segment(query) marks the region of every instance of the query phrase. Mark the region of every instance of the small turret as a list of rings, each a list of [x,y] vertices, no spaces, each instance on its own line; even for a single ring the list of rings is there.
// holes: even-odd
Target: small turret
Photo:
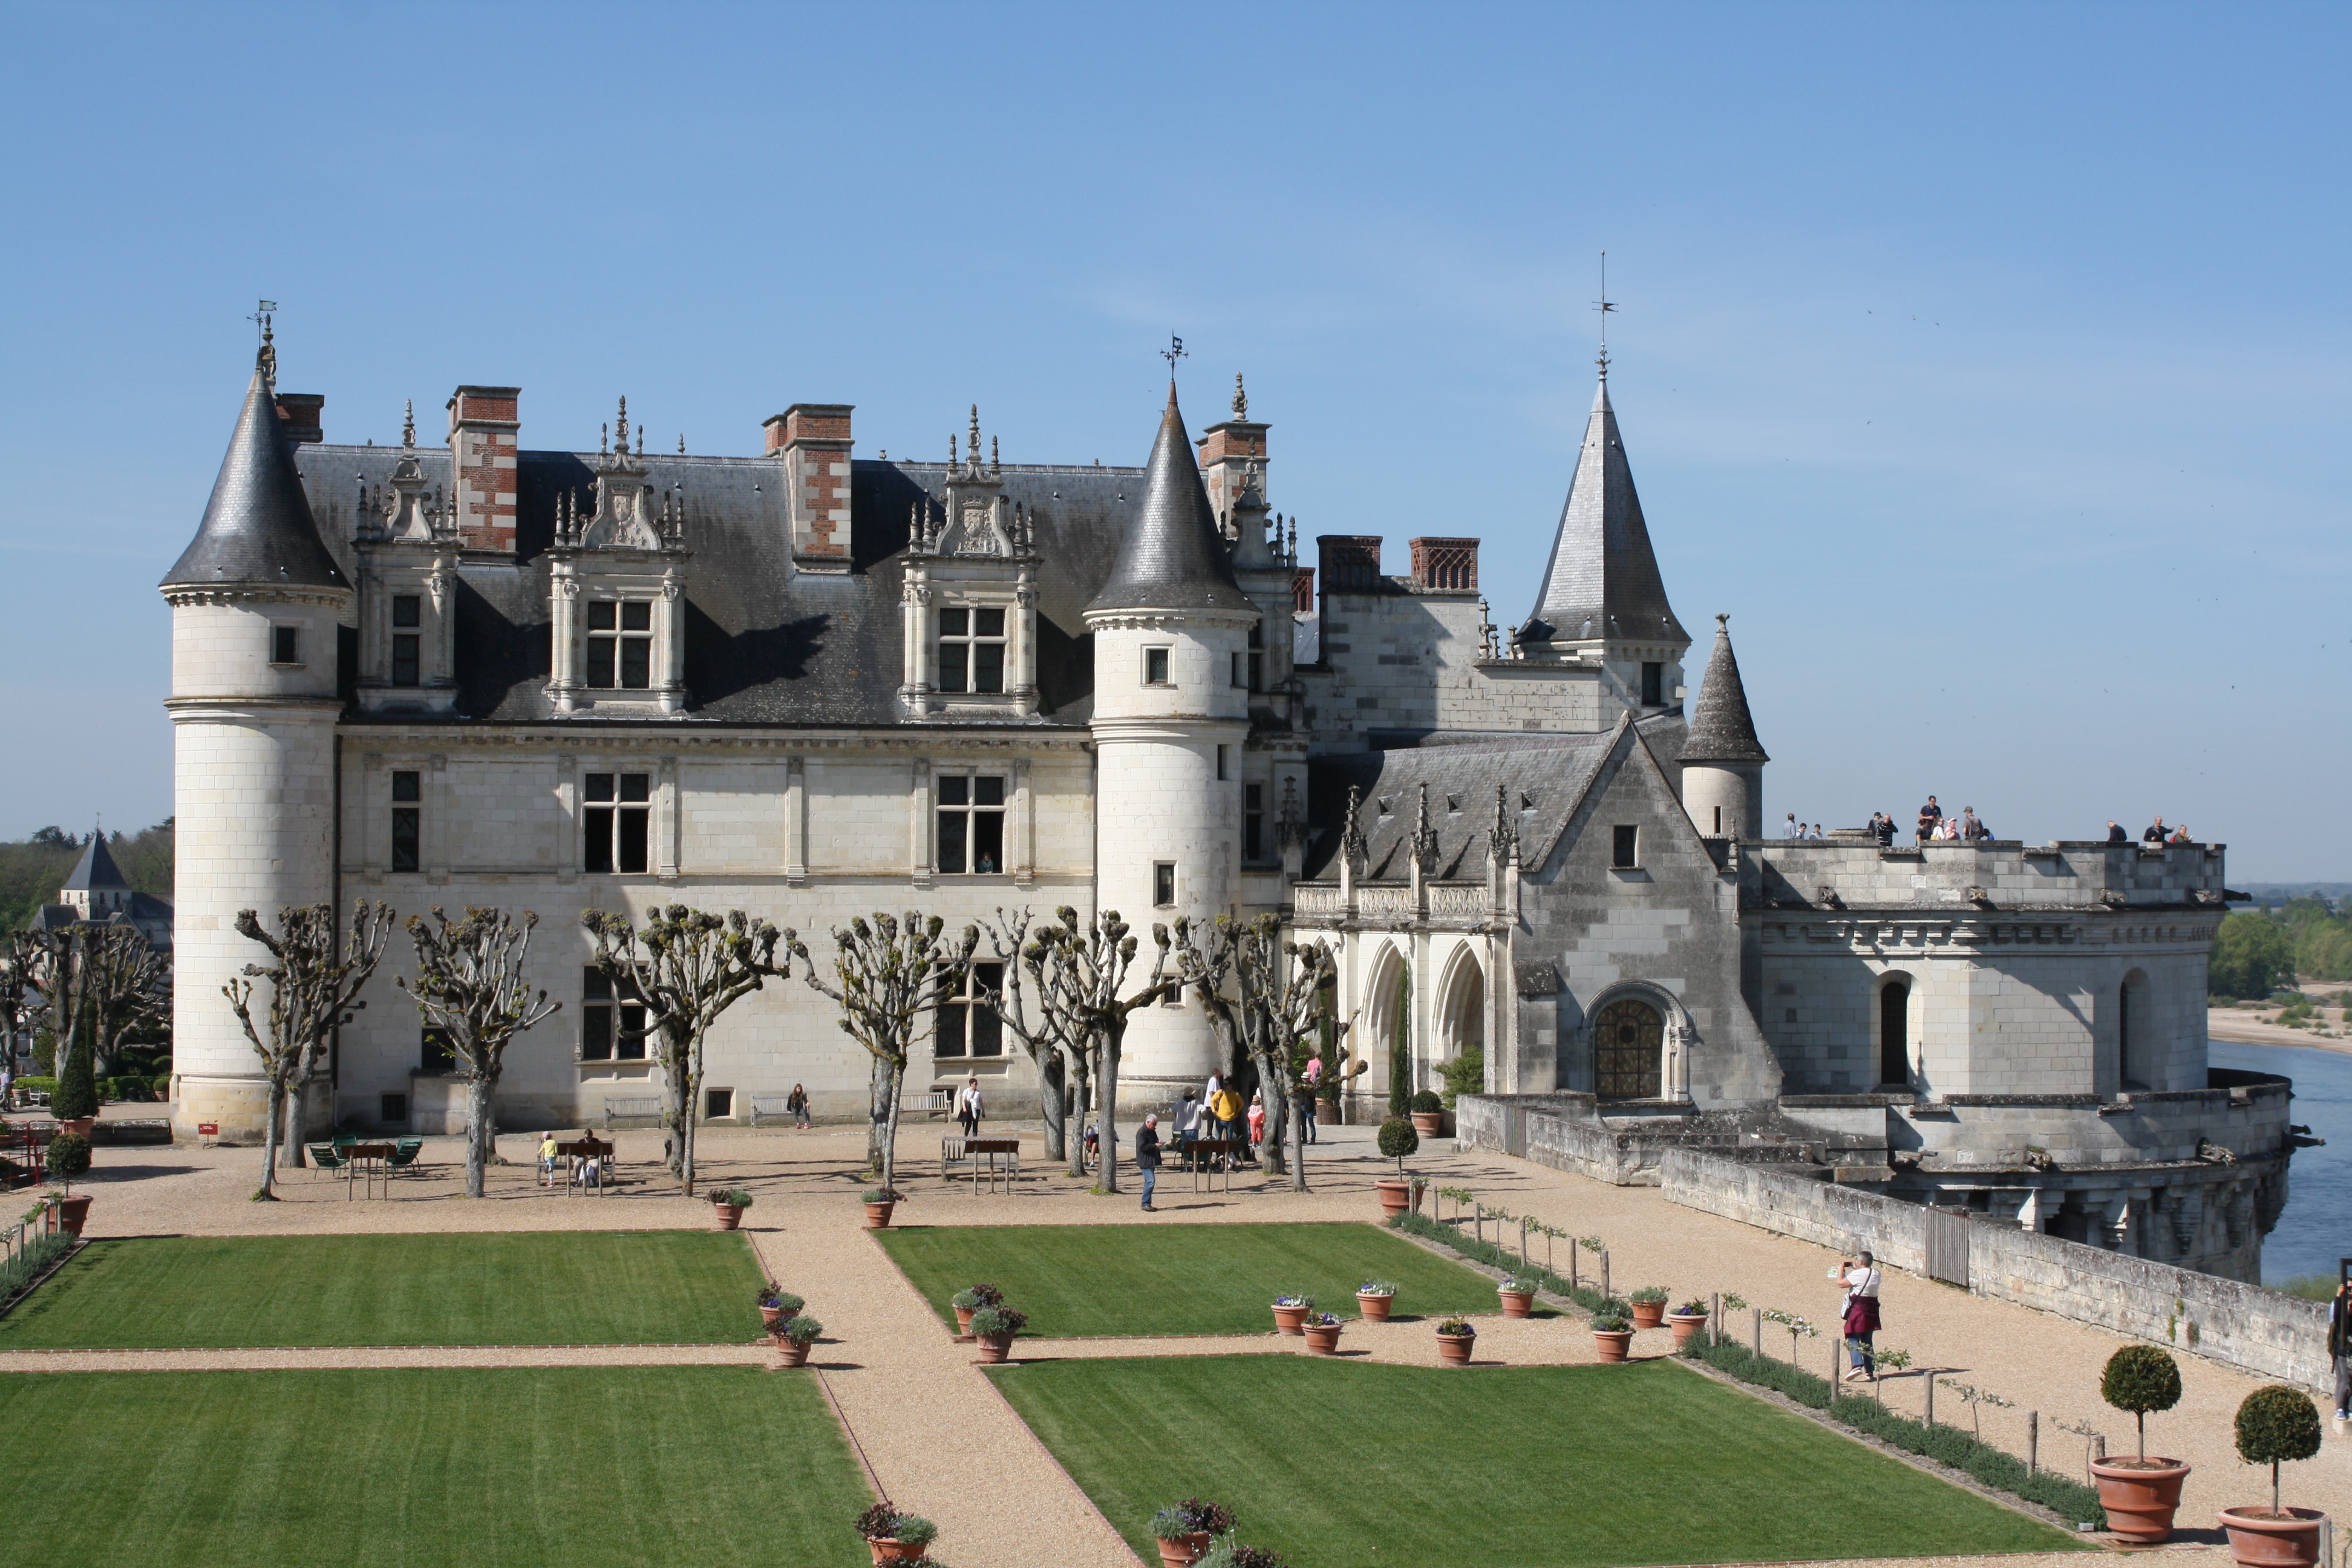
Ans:
[[[1716,640],[1681,753],[1685,809],[1703,836],[1731,838],[1760,837],[1762,825],[1761,773],[1769,759],[1758,739],[1727,630],[1728,615],[1718,615]]]

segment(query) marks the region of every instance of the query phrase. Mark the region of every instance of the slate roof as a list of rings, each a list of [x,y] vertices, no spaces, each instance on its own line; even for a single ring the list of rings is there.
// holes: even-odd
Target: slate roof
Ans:
[[[1544,578],[1529,618],[1549,630],[1524,626],[1519,636],[1528,643],[1613,638],[1690,641],[1668,603],[1603,376],[1597,392]]]
[[[262,371],[257,365],[205,513],[194,540],[162,581],[163,585],[207,584],[273,584],[348,589],[352,580],[321,542]]]
[[[852,472],[852,570],[846,574],[795,573],[791,563],[784,468],[776,458],[646,454],[640,458],[656,492],[678,487],[686,510],[688,721],[796,727],[866,727],[903,722],[895,699],[903,667],[900,596],[910,505],[919,494],[945,500],[945,464],[857,459]],[[1108,578],[1145,494],[1142,468],[1004,464],[1003,493],[1025,509],[1042,563],[1039,580],[1038,720],[934,718],[925,722],[947,726],[1084,726],[1091,711],[1092,653],[1082,611]],[[480,721],[532,722],[551,717],[543,689],[551,672],[551,637],[548,581],[556,500],[563,490],[592,491],[595,453],[523,450],[518,459],[518,549],[512,564],[482,554],[466,557],[459,574],[457,637],[460,712]],[[309,445],[296,454],[311,508],[335,557],[351,571],[360,488],[387,485],[401,447]],[[427,488],[450,489],[450,455],[445,447],[415,451]],[[578,717],[565,724],[677,724],[677,720]],[[415,716],[352,714],[349,722],[415,723]]]
[[[102,836],[93,832],[91,839],[61,887],[61,890],[129,889],[130,885],[113,859]]]
[[[1090,610],[1206,609],[1255,614],[1254,604],[1239,590],[1226,545],[1205,491],[1171,380],[1166,406],[1148,466],[1144,500],[1127,533],[1110,575],[1087,607]]]
[[[1680,751],[1682,763],[1721,763],[1759,764],[1769,761],[1757,735],[1727,631],[1727,616],[1717,616],[1718,629],[1696,704]]]
[[[1428,786],[1430,821],[1439,842],[1433,876],[1440,879],[1476,879],[1486,876],[1488,831],[1494,825],[1496,788],[1504,789],[1507,814],[1519,839],[1522,867],[1532,869],[1545,863],[1619,737],[1615,730],[1593,734],[1544,736],[1313,759],[1309,764],[1307,878],[1334,879],[1350,785],[1363,789],[1359,823],[1367,843],[1367,875],[1370,879],[1394,881],[1407,878],[1422,786]]]

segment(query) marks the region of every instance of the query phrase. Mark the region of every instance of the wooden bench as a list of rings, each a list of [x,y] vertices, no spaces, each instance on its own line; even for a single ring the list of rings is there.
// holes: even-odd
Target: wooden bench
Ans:
[[[953,1136],[941,1139],[940,1164],[942,1179],[951,1179],[959,1166],[968,1168],[972,1179],[972,1191],[976,1196],[984,1174],[992,1192],[1000,1175],[1006,1181],[1006,1191],[1010,1191],[1012,1183],[1019,1178],[1019,1139],[1013,1137],[970,1137]]]
[[[950,1113],[951,1097],[950,1091],[942,1089],[929,1090],[924,1107],[924,1113],[927,1118],[946,1120]]]
[[[612,1130],[616,1120],[659,1119],[663,1113],[663,1103],[659,1097],[646,1098],[608,1098],[604,1104],[604,1124],[606,1130]]]
[[[598,1181],[593,1190],[601,1196],[614,1184],[614,1142],[591,1139],[556,1142],[556,1158],[569,1162],[584,1162],[593,1158],[599,1163]],[[582,1163],[567,1163],[565,1170],[565,1189],[568,1196],[574,1188],[586,1188],[584,1170]]]
[[[751,1100],[752,1127],[763,1125],[762,1119],[789,1120],[792,1114],[789,1108],[790,1095],[753,1095]]]

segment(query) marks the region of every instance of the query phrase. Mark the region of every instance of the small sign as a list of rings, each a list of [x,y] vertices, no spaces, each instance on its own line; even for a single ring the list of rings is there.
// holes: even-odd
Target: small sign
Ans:
[[[201,1138],[209,1139],[216,1138],[218,1134],[218,1123],[205,1122],[198,1124],[198,1131]]]

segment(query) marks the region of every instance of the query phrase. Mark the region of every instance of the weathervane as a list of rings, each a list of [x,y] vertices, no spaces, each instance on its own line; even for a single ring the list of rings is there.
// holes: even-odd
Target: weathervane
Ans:
[[[1601,378],[1605,380],[1610,361],[1606,347],[1606,316],[1616,310],[1616,303],[1607,299],[1606,283],[1606,251],[1601,252],[1601,298],[1593,302],[1593,309],[1602,316],[1600,336],[1600,350],[1597,359]]]
[[[1170,348],[1160,352],[1160,356],[1168,361],[1171,368],[1171,376],[1172,381],[1176,361],[1182,357],[1189,357],[1181,338],[1171,334]]]

